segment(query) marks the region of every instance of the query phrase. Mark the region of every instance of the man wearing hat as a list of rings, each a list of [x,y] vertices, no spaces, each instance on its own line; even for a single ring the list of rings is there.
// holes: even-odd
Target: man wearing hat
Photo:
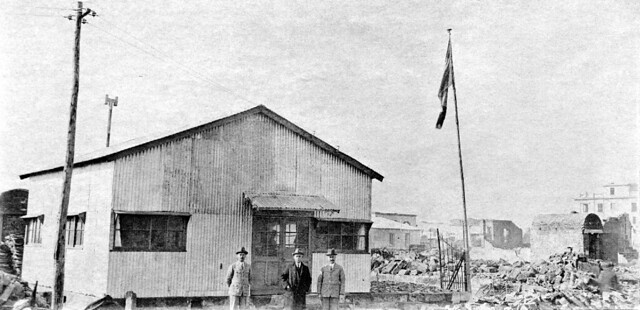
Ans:
[[[290,305],[290,309],[298,310],[299,309],[306,309],[306,295],[311,285],[311,275],[309,269],[301,260],[304,254],[300,249],[296,248],[292,255],[294,262],[286,267],[281,276],[284,289],[292,293],[293,300]]]
[[[245,259],[248,253],[243,246],[239,251],[236,252],[237,257],[237,261],[229,266],[226,279],[227,284],[229,288],[230,309],[233,310],[237,307],[242,308],[247,308],[247,300],[250,293],[250,286],[251,270],[250,264],[246,263]]]
[[[322,267],[317,284],[317,290],[320,294],[322,307],[323,310],[338,310],[339,301],[344,299],[345,289],[345,274],[343,268],[334,262],[337,255],[335,249],[330,249],[327,253],[329,264]]]

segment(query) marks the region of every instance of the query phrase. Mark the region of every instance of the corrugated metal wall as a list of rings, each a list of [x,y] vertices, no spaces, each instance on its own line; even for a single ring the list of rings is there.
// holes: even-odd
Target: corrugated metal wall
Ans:
[[[340,254],[336,256],[336,263],[343,267],[346,279],[345,291],[354,293],[359,292],[370,292],[370,270],[371,258],[369,254]],[[312,292],[317,293],[317,282],[322,266],[328,264],[328,260],[326,254],[322,253],[314,253],[312,261],[312,286],[311,288]]]
[[[249,192],[257,193],[278,192],[319,195],[324,196],[342,210],[333,217],[360,219],[370,219],[371,178],[262,114],[254,114],[242,119],[213,128],[204,129],[200,132],[115,160],[113,209],[128,211],[172,211],[193,213],[188,225],[187,253],[110,252],[108,295],[122,297],[126,290],[134,290],[140,297],[225,295],[227,288],[223,281],[226,270],[234,260],[239,246],[251,247],[251,209],[242,202],[242,194]]]

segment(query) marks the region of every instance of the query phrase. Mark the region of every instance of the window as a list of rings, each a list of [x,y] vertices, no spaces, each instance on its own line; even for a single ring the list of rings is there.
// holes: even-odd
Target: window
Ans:
[[[615,189],[616,188],[612,187],[610,189],[610,195],[614,195],[615,193]]]
[[[315,241],[315,249],[325,250],[331,248],[341,251],[368,251],[368,227],[370,224],[350,222],[333,222],[326,221],[318,223],[316,230],[317,237]]]
[[[76,215],[67,216],[67,221],[64,228],[65,230],[65,235],[66,243],[67,247],[77,247],[82,246],[83,242],[84,228],[86,213],[84,212]]]
[[[588,204],[582,204],[582,208],[584,213],[587,213],[588,211]]]
[[[610,206],[610,211],[612,211],[613,212],[615,207],[615,203],[611,203]]]
[[[599,212],[603,212],[603,205],[602,203],[598,203],[597,206],[597,211]]]
[[[41,234],[41,230],[44,219],[44,215],[34,217],[24,218],[26,222],[25,231],[25,244],[42,244]]]
[[[389,245],[394,246],[395,242],[395,237],[393,233],[389,233]]]
[[[157,215],[135,214],[116,214],[114,231],[113,250],[122,251],[170,252],[179,252],[186,251],[186,243],[188,215]]]
[[[632,203],[631,206],[632,212],[637,212],[637,205],[636,203]]]
[[[410,240],[410,235],[409,233],[405,233],[405,246],[407,249],[410,245],[411,239]]]

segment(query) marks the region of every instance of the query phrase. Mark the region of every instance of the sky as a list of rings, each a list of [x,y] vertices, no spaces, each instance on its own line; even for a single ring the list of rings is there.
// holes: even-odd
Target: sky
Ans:
[[[99,14],[87,17],[81,33],[80,83],[75,154],[87,153],[105,146],[108,110],[104,103],[106,94],[120,99],[113,111],[111,145],[147,135],[210,121],[262,104],[385,176],[384,182],[373,181],[372,210],[418,214],[423,220],[443,220],[462,217],[462,195],[454,110],[452,101],[442,130],[434,129],[440,106],[437,94],[444,67],[448,28],[452,28],[452,42],[468,217],[512,220],[522,227],[529,227],[533,216],[542,213],[566,213],[576,208],[573,199],[583,192],[598,192],[603,184],[638,182],[638,100],[640,93],[640,4],[636,1],[409,1],[388,0],[344,1],[152,1],[84,1],[84,5]],[[0,192],[28,185],[17,176],[54,164],[64,164],[73,68],[74,21],[65,19],[77,6],[77,1],[10,1],[0,3],[0,98]]]

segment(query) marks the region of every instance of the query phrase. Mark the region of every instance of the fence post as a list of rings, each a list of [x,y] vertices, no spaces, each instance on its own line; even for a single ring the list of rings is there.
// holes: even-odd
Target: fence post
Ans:
[[[125,294],[125,310],[135,310],[136,308],[136,294],[132,291],[127,291]]]
[[[438,228],[436,231],[437,232],[438,244],[438,253],[439,257],[438,259],[439,273],[440,285],[441,289],[445,289],[443,288],[442,277],[442,261],[441,244],[439,230]]]

